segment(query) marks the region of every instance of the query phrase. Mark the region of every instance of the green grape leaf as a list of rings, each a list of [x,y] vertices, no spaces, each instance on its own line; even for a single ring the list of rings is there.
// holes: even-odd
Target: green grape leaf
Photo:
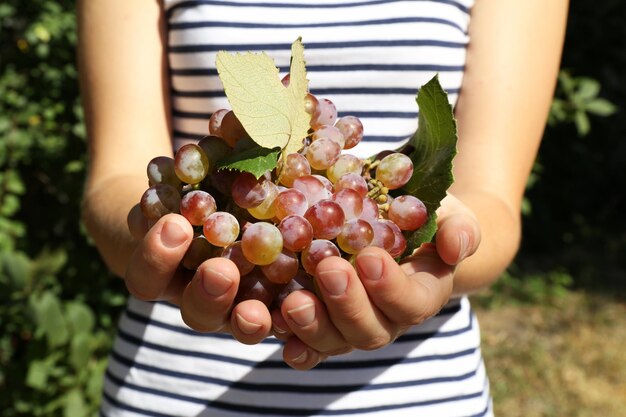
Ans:
[[[232,109],[248,134],[256,143],[265,148],[286,147],[294,149],[299,140],[301,149],[303,139],[307,134],[309,127],[309,118],[303,106],[308,87],[301,40],[297,39],[292,46],[290,84],[285,88],[279,77],[279,71],[274,62],[266,53],[257,54],[253,53],[233,54],[223,51],[217,52],[216,63],[219,76]]]
[[[258,146],[247,150],[243,152],[234,154],[217,162],[217,170],[225,169],[252,173],[258,179],[268,171],[273,169],[277,166],[278,158],[282,149],[278,147],[271,149]]]
[[[437,75],[419,89],[416,100],[419,108],[418,129],[408,143],[413,149],[409,155],[414,165],[414,169],[411,180],[395,194],[411,194],[421,199],[426,206],[429,214],[429,219],[426,225],[416,231],[407,235],[408,245],[404,255],[409,255],[423,243],[428,242],[432,239],[436,231],[435,211],[439,208],[441,200],[446,196],[447,190],[454,181],[452,170],[452,162],[457,152],[457,130],[452,108],[448,100],[447,94],[441,86]]]

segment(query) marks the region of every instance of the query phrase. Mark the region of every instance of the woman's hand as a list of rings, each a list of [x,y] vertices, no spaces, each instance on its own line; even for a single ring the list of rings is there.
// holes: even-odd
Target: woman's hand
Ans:
[[[255,344],[267,337],[271,331],[271,318],[269,310],[262,302],[255,300],[247,300],[234,305],[240,277],[237,268],[233,262],[224,258],[212,258],[206,261],[194,272],[181,268],[180,264],[193,237],[192,227],[184,217],[176,214],[166,215],[152,225],[147,222],[136,205],[128,215],[128,224],[132,235],[140,241],[130,259],[125,276],[125,282],[130,293],[137,298],[145,301],[166,300],[179,305],[182,317],[186,324],[199,332],[229,332],[242,343]]]
[[[461,261],[475,252],[480,242],[480,231],[478,223],[472,212],[456,198],[450,195],[443,200],[438,216],[438,231],[436,237],[436,245],[426,244],[399,265],[387,252],[378,248],[366,248],[357,255],[354,268],[348,261],[337,257],[324,259],[317,267],[316,278],[322,299],[307,291],[297,291],[289,295],[282,304],[280,313],[272,313],[274,330],[277,337],[286,340],[283,355],[285,362],[295,369],[310,369],[328,356],[349,352],[354,349],[371,350],[386,346],[412,326],[420,323],[436,314],[448,301],[453,289],[453,278],[456,267]]]

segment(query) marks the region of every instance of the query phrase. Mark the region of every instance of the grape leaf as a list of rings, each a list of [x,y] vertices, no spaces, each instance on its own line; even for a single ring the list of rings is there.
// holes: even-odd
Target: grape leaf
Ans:
[[[218,161],[216,165],[218,170],[226,169],[230,170],[234,170],[251,173],[258,179],[268,171],[276,167],[281,148],[277,147],[272,149],[261,147],[255,147],[243,152],[234,154]]]
[[[416,100],[419,108],[418,129],[408,143],[413,149],[409,156],[414,164],[414,169],[411,179],[397,194],[411,194],[421,199],[426,206],[429,214],[429,219],[426,225],[407,236],[408,243],[405,255],[410,254],[423,243],[428,242],[432,239],[436,231],[435,211],[439,208],[441,200],[446,196],[447,190],[454,180],[452,172],[452,162],[456,154],[457,134],[456,122],[446,93],[441,86],[437,75],[419,89]]]
[[[218,52],[216,60],[217,70],[232,109],[249,135],[256,143],[265,148],[286,147],[297,150],[302,147],[302,141],[309,129],[309,117],[304,108],[304,101],[308,87],[301,40],[297,39],[292,46],[292,55],[290,71],[290,83],[288,87],[284,87],[279,77],[279,71],[270,57],[266,53],[254,54],[256,53],[233,54],[223,51]]]

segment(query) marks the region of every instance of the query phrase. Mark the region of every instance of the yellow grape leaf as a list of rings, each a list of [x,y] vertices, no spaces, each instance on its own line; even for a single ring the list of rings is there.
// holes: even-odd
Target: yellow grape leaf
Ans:
[[[288,88],[284,87],[279,76],[279,71],[274,62],[266,53],[254,54],[255,53],[232,54],[225,51],[218,52],[216,60],[217,70],[232,109],[251,138],[262,147],[269,148],[279,147],[299,150],[302,146],[302,139],[306,136],[309,126],[309,117],[304,108],[304,100],[308,85],[304,63],[303,48],[299,38],[292,46],[292,57],[290,70],[296,71],[290,77],[290,84]]]

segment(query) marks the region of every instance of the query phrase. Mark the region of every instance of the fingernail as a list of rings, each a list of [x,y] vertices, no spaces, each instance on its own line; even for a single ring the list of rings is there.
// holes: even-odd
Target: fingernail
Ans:
[[[347,287],[348,281],[348,277],[346,272],[341,270],[332,270],[330,271],[326,271],[319,273],[320,280],[321,284],[329,294],[336,296],[343,295]]]
[[[302,327],[310,325],[314,321],[315,315],[315,307],[313,303],[309,303],[290,310],[287,312],[289,316],[297,325]]]
[[[287,330],[284,329],[273,323],[272,328],[274,332],[275,333],[279,335],[283,335],[287,333]]]
[[[162,227],[160,236],[162,244],[166,247],[172,249],[177,247],[184,243],[187,238],[187,234],[186,234],[181,226],[175,222],[171,221],[167,221]]]
[[[205,268],[207,269],[201,270],[201,277],[203,286],[206,292],[211,295],[215,297],[225,294],[228,290],[233,284],[232,280],[231,280],[222,273],[210,268]]]
[[[257,332],[262,326],[261,324],[258,324],[247,321],[244,317],[237,313],[236,318],[237,324],[240,331],[245,334],[251,335]]]
[[[466,258],[468,254],[469,248],[469,236],[465,231],[461,231],[459,234],[459,247],[460,247],[459,251],[458,262],[459,262]]]
[[[370,280],[379,280],[382,276],[383,267],[383,263],[381,257],[376,254],[366,253],[362,253],[357,256],[357,265],[359,272],[360,276]]]
[[[291,359],[293,363],[301,364],[306,362],[308,358],[308,351],[305,349],[302,353],[297,356]]]

